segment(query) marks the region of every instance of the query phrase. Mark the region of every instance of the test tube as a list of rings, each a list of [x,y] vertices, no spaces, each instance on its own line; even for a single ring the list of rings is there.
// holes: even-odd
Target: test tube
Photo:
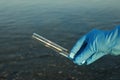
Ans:
[[[45,46],[50,48],[57,52],[61,55],[65,57],[68,57],[69,53],[69,51],[65,48],[47,39],[42,36],[38,35],[37,33],[33,33],[32,37],[37,40],[42,44]]]

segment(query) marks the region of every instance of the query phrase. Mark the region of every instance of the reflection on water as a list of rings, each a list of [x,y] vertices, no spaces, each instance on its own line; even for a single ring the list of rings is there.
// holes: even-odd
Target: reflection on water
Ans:
[[[100,78],[101,75],[98,73],[107,74],[103,68],[103,70],[99,69],[99,71],[95,74],[93,73],[97,71],[89,69],[86,67],[81,67],[77,69],[81,70],[81,77],[78,77],[78,76],[80,72],[76,71],[73,71],[74,75],[70,72],[69,72],[69,68],[74,68],[75,65],[71,63],[67,60],[59,56],[53,54],[51,53],[55,53],[48,49],[47,49],[39,44],[31,38],[32,33],[34,32],[38,33],[55,42],[69,49],[71,49],[77,39],[89,31],[94,28],[106,30],[114,28],[116,25],[120,24],[120,15],[119,17],[120,12],[119,5],[120,1],[118,0],[64,0],[33,0],[9,0],[11,1],[5,0],[0,0],[0,78],[2,79],[13,80],[18,74],[18,79],[14,79],[17,80],[22,80],[31,79],[35,78],[35,80],[41,80],[39,79],[49,80],[46,78],[61,80],[66,79],[68,80],[69,78],[74,80],[74,79],[79,78],[77,79],[83,78],[83,80],[87,79],[82,77],[83,75],[86,76],[90,77],[90,80]],[[107,65],[118,66],[116,67],[118,70],[120,64],[117,59],[120,57],[116,58],[113,57],[113,62]],[[111,75],[113,79],[110,80],[120,79],[119,74],[120,73],[113,68],[113,70],[115,70]],[[88,74],[94,74],[96,78],[92,77]],[[56,74],[56,78],[53,75],[49,74],[52,70],[52,74]],[[64,67],[67,71],[61,71]],[[65,62],[69,63],[63,66],[64,62]],[[106,77],[104,77],[108,80],[110,76]],[[67,72],[71,73],[69,76]],[[115,72],[116,75],[112,76]],[[58,72],[58,76],[56,73]],[[75,76],[73,77],[71,78],[71,76]],[[53,68],[50,70],[48,69]],[[55,60],[57,59],[58,61]],[[102,64],[102,59],[101,62]],[[65,76],[67,77],[62,77]]]

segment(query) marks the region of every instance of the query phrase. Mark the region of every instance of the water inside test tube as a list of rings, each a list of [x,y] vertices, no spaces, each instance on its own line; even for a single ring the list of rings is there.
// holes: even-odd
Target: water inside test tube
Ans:
[[[33,33],[32,37],[38,40],[39,40],[39,42],[43,44],[43,45],[52,49],[56,51],[60,54],[66,57],[68,57],[68,52],[69,54],[68,50],[57,44],[39,35],[35,33]]]

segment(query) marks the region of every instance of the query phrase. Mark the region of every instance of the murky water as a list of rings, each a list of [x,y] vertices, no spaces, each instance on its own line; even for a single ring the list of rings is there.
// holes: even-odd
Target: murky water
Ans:
[[[32,33],[35,32],[61,45],[70,50],[78,38],[85,34],[94,28],[105,30],[113,29],[116,25],[120,24],[120,4],[119,6],[120,1],[118,0],[63,0],[13,0],[7,1],[9,0],[0,0],[0,79],[3,80],[104,80],[118,80],[120,79],[119,74],[120,76],[120,58],[118,55],[117,57],[111,56],[107,56],[99,60],[95,63],[89,66],[77,66],[70,61],[71,60],[66,59],[63,57],[55,54],[55,52],[51,51],[52,50],[46,48],[31,38]]]

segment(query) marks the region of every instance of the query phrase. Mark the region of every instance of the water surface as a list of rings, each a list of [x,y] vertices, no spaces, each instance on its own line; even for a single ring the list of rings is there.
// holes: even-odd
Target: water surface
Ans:
[[[19,80],[82,80],[88,80],[89,76],[89,80],[116,80],[120,79],[119,75],[120,71],[120,57],[107,56],[101,59],[97,62],[89,66],[77,66],[74,64],[69,60],[64,58],[64,57],[57,55],[52,50],[48,49],[41,45],[36,41],[31,38],[32,33],[35,32],[61,45],[70,50],[76,41],[78,39],[85,34],[94,28],[104,30],[108,30],[113,29],[116,25],[120,24],[120,4],[119,6],[120,1],[118,0],[63,0],[9,0],[11,1],[5,0],[0,0],[0,78],[3,80],[14,80],[12,79]],[[70,70],[72,69],[73,71]]]

